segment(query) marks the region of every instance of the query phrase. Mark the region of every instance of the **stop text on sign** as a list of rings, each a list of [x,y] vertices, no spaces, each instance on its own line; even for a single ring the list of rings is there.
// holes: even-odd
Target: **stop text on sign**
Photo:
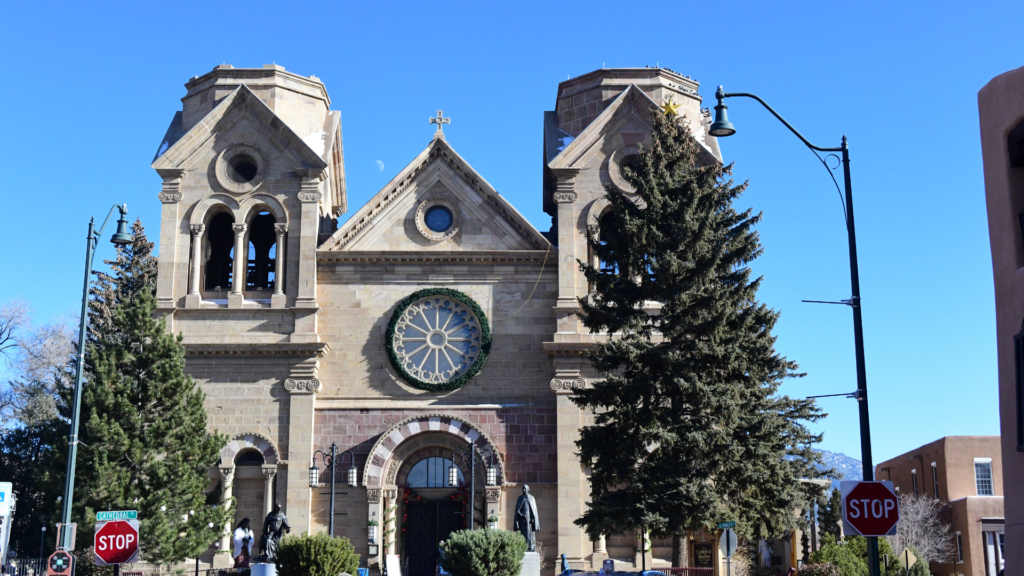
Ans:
[[[97,539],[96,549],[101,552],[110,551],[118,552],[133,549],[137,546],[137,540],[134,534],[117,534],[119,535],[98,536]]]
[[[889,518],[891,514],[895,516],[897,506],[895,501],[887,499],[883,501],[876,499],[851,499],[847,501],[850,508],[849,515],[850,518]]]
[[[847,534],[870,537],[883,536],[894,534],[899,521],[899,501],[891,481],[842,481],[841,486],[844,528]]]

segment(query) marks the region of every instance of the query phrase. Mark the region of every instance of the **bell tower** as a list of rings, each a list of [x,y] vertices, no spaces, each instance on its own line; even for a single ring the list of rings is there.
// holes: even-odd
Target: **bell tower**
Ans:
[[[160,309],[168,315],[171,330],[184,333],[186,341],[205,342],[213,338],[197,320],[215,310],[282,311],[265,314],[264,330],[243,329],[230,315],[217,317],[226,323],[218,341],[261,342],[274,341],[315,342],[317,313],[315,251],[322,233],[331,233],[335,218],[347,210],[340,112],[330,110],[330,99],[322,82],[314,76],[302,77],[276,65],[248,69],[222,65],[187,82],[181,111],[176,113],[152,165],[163,179],[158,298]]]

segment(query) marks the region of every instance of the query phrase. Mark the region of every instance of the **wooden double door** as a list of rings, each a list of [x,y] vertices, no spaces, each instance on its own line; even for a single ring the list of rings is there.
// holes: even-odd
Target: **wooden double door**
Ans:
[[[410,502],[405,505],[406,518],[405,523],[405,552],[408,569],[408,576],[434,576],[438,562],[438,544],[447,538],[450,533],[463,527],[464,523],[464,505],[460,503],[440,501],[438,502]]]

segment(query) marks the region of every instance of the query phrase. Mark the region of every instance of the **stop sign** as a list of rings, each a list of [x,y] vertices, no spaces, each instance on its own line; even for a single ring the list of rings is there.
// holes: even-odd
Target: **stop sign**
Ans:
[[[130,563],[138,561],[139,538],[138,534],[139,524],[137,520],[119,520],[121,521],[98,522],[94,538],[94,550],[97,565],[106,565]]]
[[[842,481],[841,485],[844,525],[847,533],[865,536],[882,536],[895,534],[899,518],[899,501],[894,491],[892,481]]]

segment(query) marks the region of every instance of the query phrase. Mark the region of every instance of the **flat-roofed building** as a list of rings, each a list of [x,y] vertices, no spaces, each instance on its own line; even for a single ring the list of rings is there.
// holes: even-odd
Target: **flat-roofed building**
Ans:
[[[1005,551],[1002,462],[999,436],[947,436],[876,465],[875,479],[892,481],[898,493],[939,499],[943,504],[943,520],[950,524],[956,548],[954,562],[943,563],[932,562],[930,567],[933,574],[961,573],[967,576],[996,576],[1006,563],[1004,555]]]

